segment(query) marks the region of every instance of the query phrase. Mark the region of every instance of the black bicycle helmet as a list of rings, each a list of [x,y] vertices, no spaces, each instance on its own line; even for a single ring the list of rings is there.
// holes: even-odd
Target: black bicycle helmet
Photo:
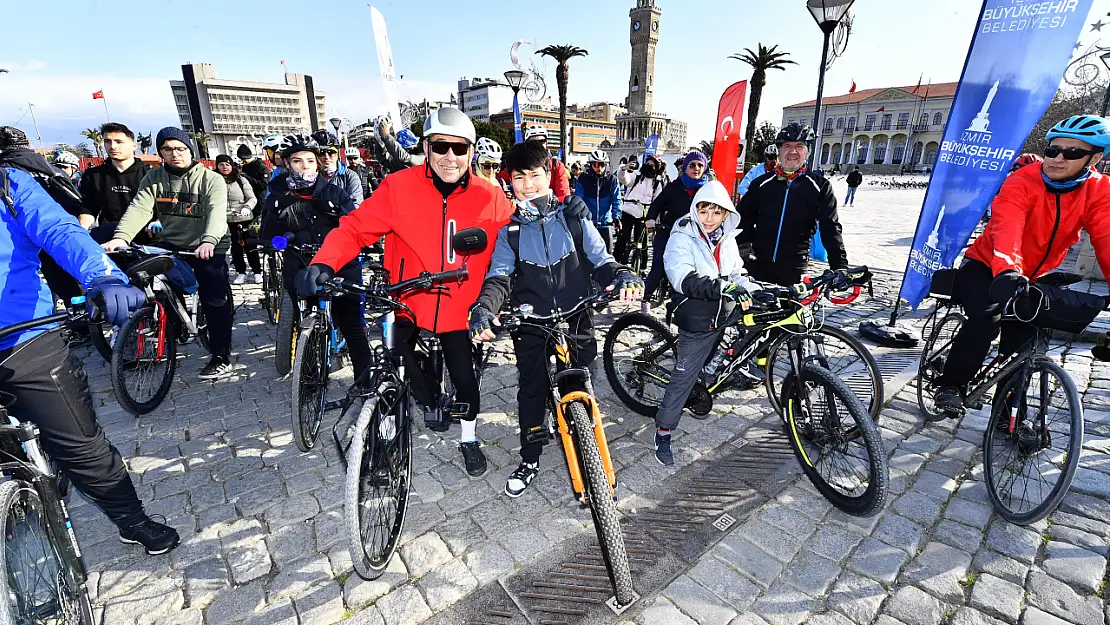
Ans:
[[[815,133],[807,124],[795,122],[782,128],[776,137],[775,143],[780,149],[785,142],[804,142],[807,146],[811,146],[815,140]]]
[[[333,133],[327,130],[319,130],[311,134],[311,138],[321,147],[332,147],[339,146],[340,142],[337,136]]]
[[[288,158],[294,153],[304,151],[310,151],[319,158],[321,151],[320,147],[315,139],[311,136],[300,133],[294,133],[284,136],[278,146],[282,158]]]

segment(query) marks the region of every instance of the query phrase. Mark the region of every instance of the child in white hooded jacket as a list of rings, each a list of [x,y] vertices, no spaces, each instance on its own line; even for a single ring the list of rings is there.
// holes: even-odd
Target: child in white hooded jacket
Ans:
[[[703,366],[716,346],[737,305],[744,311],[751,305],[750,292],[760,287],[746,276],[735,238],[740,218],[725,187],[719,181],[709,181],[697,192],[692,201],[689,215],[679,219],[671,233],[664,255],[664,266],[673,290],[668,307],[679,329],[676,366],[656,416],[657,433],[655,437],[656,457],[663,465],[673,465],[670,433],[678,424],[685,404]]]

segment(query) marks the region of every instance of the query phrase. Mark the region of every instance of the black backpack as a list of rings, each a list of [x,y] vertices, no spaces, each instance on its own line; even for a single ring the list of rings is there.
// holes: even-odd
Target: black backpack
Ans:
[[[68,213],[75,216],[81,213],[81,196],[69,177],[49,164],[40,156],[28,150],[26,155],[20,152],[0,151],[0,168],[9,167],[23,171],[29,175]],[[7,177],[5,174],[5,185]]]

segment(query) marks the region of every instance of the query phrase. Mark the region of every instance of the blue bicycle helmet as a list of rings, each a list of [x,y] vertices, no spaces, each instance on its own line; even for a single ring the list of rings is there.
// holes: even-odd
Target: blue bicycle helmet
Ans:
[[[1093,115],[1075,115],[1059,122],[1047,133],[1046,140],[1050,141],[1057,137],[1071,138],[1086,142],[1097,148],[1104,149],[1110,148],[1110,125],[1105,118]]]

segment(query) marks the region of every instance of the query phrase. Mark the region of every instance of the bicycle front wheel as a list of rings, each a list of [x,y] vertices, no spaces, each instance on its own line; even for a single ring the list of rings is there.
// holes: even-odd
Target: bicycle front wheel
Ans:
[[[4,511],[3,527],[5,544],[0,556],[3,561],[4,574],[0,576],[0,623],[13,624],[91,625],[93,621],[92,607],[83,577],[68,567],[60,554],[71,549],[68,545],[61,545],[58,540],[68,540],[54,535],[49,526],[41,497],[31,485],[20,480],[11,480],[0,485],[0,510]]]
[[[159,406],[169,392],[176,368],[177,333],[164,308],[149,306],[139,310],[118,330],[112,356],[110,374],[116,397],[122,407],[133,415],[147,414]]]
[[[268,323],[274,325],[278,323],[282,289],[282,276],[279,261],[275,254],[271,253],[266,255],[263,267],[263,306],[266,310]]]
[[[662,400],[676,362],[676,339],[664,324],[649,315],[638,313],[629,313],[618,318],[608,330],[603,349],[603,359],[606,375],[615,394],[629,408],[642,415],[654,418]]]
[[[292,426],[295,444],[300,451],[307,452],[314,446],[319,434],[324,412],[328,381],[328,363],[329,333],[325,323],[309,317],[303,325],[300,334],[293,366],[292,393]]]
[[[803,471],[819,492],[838,508],[853,516],[872,516],[883,509],[888,493],[889,476],[885,451],[877,425],[848,386],[833,373],[813,363],[806,363],[800,374],[801,388],[797,388],[791,379],[785,386],[786,432]]]
[[[369,580],[377,579],[384,573],[397,547],[403,528],[410,490],[412,447],[408,421],[405,417],[406,400],[396,387],[390,386],[364,404],[354,430],[354,436],[348,451],[344,499],[344,516],[348,547],[354,568],[360,577]]]
[[[576,435],[577,448],[585,490],[604,560],[616,597],[616,603],[622,607],[632,603],[637,598],[633,587],[631,572],[616,504],[594,434],[593,421],[582,402],[569,403],[568,410]]]
[[[919,408],[925,418],[931,420],[939,419],[943,413],[936,407],[934,396],[937,381],[943,373],[956,335],[962,328],[965,319],[963,315],[958,313],[950,313],[942,318],[932,331],[922,351],[916,381],[916,391]]]
[[[298,329],[298,309],[288,294],[283,292],[280,299],[280,304],[276,334],[275,361],[276,370],[281,377],[288,375],[292,369],[293,362],[296,352]]]
[[[1013,524],[1028,525],[1037,522],[1055,510],[1068,491],[1078,466],[1084,434],[1083,412],[1078,392],[1072,380],[1061,367],[1050,361],[1040,360],[1031,365],[1028,375],[1014,374],[996,396],[983,443],[984,473],[991,502],[1001,517]]]
[[[106,363],[110,365],[112,356],[112,348],[117,328],[107,321],[102,323],[91,323],[88,325],[91,342],[98,353]]]

